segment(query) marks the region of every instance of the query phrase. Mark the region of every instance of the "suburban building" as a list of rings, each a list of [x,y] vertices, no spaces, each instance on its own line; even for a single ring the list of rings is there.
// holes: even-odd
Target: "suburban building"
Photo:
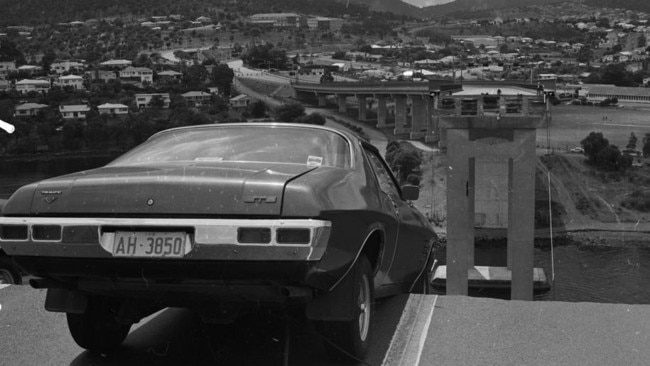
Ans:
[[[190,106],[194,106],[198,107],[210,103],[212,96],[212,94],[206,92],[200,91],[192,91],[181,94],[181,95]]]
[[[67,76],[62,76],[58,78],[57,83],[57,85],[65,88],[66,87],[70,87],[74,89],[75,90],[79,90],[84,89],[83,82],[84,81],[83,77],[76,75],[65,75]]]
[[[2,61],[4,62],[0,62],[0,79],[6,79],[9,73],[17,71],[15,61]]]
[[[159,72],[157,75],[159,81],[162,82],[168,82],[166,83],[180,81],[182,78],[183,74],[179,72],[171,70],[164,70],[166,71]]]
[[[307,26],[308,26],[310,30],[335,31],[339,31],[344,23],[343,19],[338,18],[318,17],[308,18],[307,22]]]
[[[18,81],[15,85],[15,89],[21,94],[26,94],[33,91],[36,92],[49,93],[51,86],[50,81],[46,80],[34,79],[25,79]]]
[[[144,67],[135,67],[129,66],[119,72],[120,79],[124,81],[133,81],[142,82],[142,83],[146,82],[153,83],[153,72],[151,69]]]
[[[101,80],[105,82],[107,82],[111,80],[117,80],[117,73],[113,71],[100,70],[97,70],[93,71],[86,71],[84,75],[91,80]]]
[[[607,98],[617,98],[619,102],[646,103],[650,103],[650,88],[632,87],[618,87],[613,85],[599,84],[583,84],[582,87],[587,90],[587,99],[593,101],[601,101]]]
[[[74,61],[60,61],[62,62],[57,62],[50,64],[50,70],[58,74],[61,74],[69,72],[76,72],[83,71],[86,66],[82,63]]]
[[[91,108],[87,105],[59,105],[59,111],[61,115],[64,119],[85,119]]]
[[[162,99],[162,108],[169,108],[170,102],[171,102],[169,93],[152,93],[148,94],[135,94],[136,105],[139,109],[151,107],[151,103],[154,98],[158,98]]]
[[[40,66],[36,65],[25,65],[18,67],[17,71],[25,73],[28,73],[29,75],[33,75],[33,74],[42,72],[43,70],[44,69]]]
[[[248,95],[244,94],[240,94],[240,95],[230,98],[229,103],[232,108],[239,109],[248,107],[250,105],[251,99]]]
[[[250,24],[265,25],[271,26],[277,28],[284,28],[293,27],[297,28],[303,26],[307,24],[306,18],[296,13],[266,13],[262,14],[255,14],[249,17]]]
[[[104,103],[106,104],[99,105],[97,108],[100,115],[108,114],[111,115],[127,115],[128,113],[128,106],[127,106],[123,104],[118,104]]]
[[[44,108],[48,107],[48,105],[35,103],[24,103],[15,107],[14,117],[23,117],[34,116],[38,114],[38,112]]]
[[[126,67],[131,66],[132,62],[133,61],[125,60],[109,60],[98,64],[102,67],[107,68],[122,68]]]

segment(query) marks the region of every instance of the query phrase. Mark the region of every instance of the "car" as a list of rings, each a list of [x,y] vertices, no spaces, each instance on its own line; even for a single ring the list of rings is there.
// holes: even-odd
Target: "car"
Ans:
[[[570,151],[572,153],[579,153],[583,154],[584,153],[584,149],[581,147],[573,147],[575,148],[571,148]]]
[[[436,234],[429,222],[411,203],[420,195],[418,186],[400,185],[376,147],[349,131],[308,124],[266,123],[231,123],[182,127],[159,132],[137,147],[103,167],[37,182],[18,189],[5,203],[0,216],[0,245],[30,276],[30,286],[47,289],[46,310],[66,313],[70,333],[78,345],[93,352],[108,353],[118,348],[134,323],[166,307],[184,307],[196,311],[205,322],[226,323],[249,310],[260,306],[294,312],[297,308],[303,319],[349,357],[362,358],[371,339],[376,299],[403,293],[427,293],[430,289]]]

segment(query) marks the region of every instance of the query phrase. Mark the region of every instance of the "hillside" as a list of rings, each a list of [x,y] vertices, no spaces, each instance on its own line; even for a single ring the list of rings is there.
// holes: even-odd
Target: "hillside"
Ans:
[[[646,12],[650,12],[650,2],[646,0],[627,0],[623,2],[619,0],[585,0],[585,4],[591,6],[597,7],[616,8],[623,8],[628,10],[632,10]]]
[[[567,0],[457,0],[449,3],[420,9],[422,16],[426,17],[455,16],[463,17],[464,14],[482,11],[492,11],[502,9],[523,7],[533,5],[541,5],[562,2]]]

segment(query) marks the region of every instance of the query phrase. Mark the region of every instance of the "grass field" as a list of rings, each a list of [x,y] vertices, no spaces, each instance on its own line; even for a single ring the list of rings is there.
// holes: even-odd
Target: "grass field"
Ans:
[[[562,105],[553,107],[549,131],[550,141],[550,146],[556,149],[569,149],[576,146],[580,146],[580,141],[591,132],[602,132],[605,138],[609,140],[610,144],[617,145],[620,149],[624,149],[628,142],[631,133],[635,134],[638,139],[637,146],[639,150],[642,146],[642,139],[645,134],[650,132],[650,106],[642,107],[625,106],[624,108],[609,108],[585,106]],[[547,146],[547,135],[546,130],[538,130],[537,137],[537,146]]]

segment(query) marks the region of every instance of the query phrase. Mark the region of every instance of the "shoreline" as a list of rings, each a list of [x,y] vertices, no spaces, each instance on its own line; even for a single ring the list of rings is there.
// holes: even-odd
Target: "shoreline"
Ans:
[[[587,248],[616,248],[627,247],[650,248],[650,233],[642,231],[617,231],[594,229],[585,229],[577,231],[567,231],[555,234],[553,237],[553,247],[571,246],[575,246]],[[503,236],[481,236],[477,235],[475,238],[475,246],[483,248],[498,247],[503,247],[507,245],[507,238]],[[551,242],[551,238],[542,236],[534,237],[534,247],[542,250],[550,248]],[[433,245],[436,248],[446,247],[446,233],[438,233],[438,238]]]

